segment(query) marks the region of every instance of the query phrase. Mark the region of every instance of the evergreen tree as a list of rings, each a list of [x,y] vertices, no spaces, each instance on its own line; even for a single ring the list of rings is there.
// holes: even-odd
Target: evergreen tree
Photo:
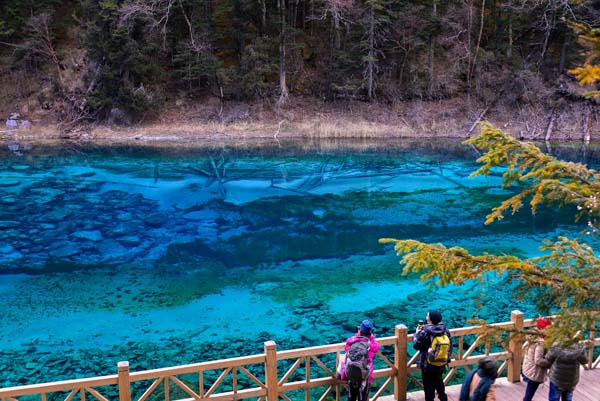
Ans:
[[[196,0],[179,0],[178,7],[174,10],[173,23],[174,28],[171,30],[172,42],[175,43],[172,56],[173,67],[172,74],[177,83],[183,83],[189,93],[200,93],[204,90],[219,85],[218,75],[221,63],[215,55],[217,39],[214,34],[214,27],[212,23],[212,8],[208,8],[204,1]]]
[[[5,0],[0,3],[0,41],[4,42],[17,43],[25,36],[25,31],[28,22],[33,15],[44,13],[50,16],[54,16],[56,10],[63,2],[59,0]]]
[[[435,285],[462,284],[471,280],[483,280],[492,273],[500,280],[517,285],[518,295],[531,298],[542,314],[559,313],[548,341],[571,342],[578,331],[589,329],[600,306],[600,261],[592,247],[580,240],[560,237],[554,241],[548,240],[540,247],[547,255],[523,260],[515,256],[490,254],[472,255],[464,248],[456,247],[448,248],[441,244],[427,244],[412,240],[380,239],[381,243],[393,243],[397,254],[402,255],[403,275],[413,272],[420,274],[422,279]],[[528,200],[533,214],[542,203],[563,206],[573,205],[577,210],[576,219],[587,221],[586,235],[597,235],[600,216],[600,173],[581,164],[562,161],[543,153],[532,144],[521,142],[487,124],[482,124],[482,134],[464,142],[486,152],[477,160],[484,165],[471,176],[485,175],[500,167],[504,167],[503,186],[507,187],[516,184],[522,187],[519,192],[502,203],[487,216],[486,224],[503,219],[506,212],[516,213]]]
[[[157,100],[148,90],[158,71],[157,58],[160,54],[159,43],[156,38],[148,37],[148,21],[141,18],[142,14],[133,17],[126,24],[121,18],[121,4],[127,4],[119,0],[85,0],[83,4],[84,15],[90,23],[86,35],[86,46],[89,57],[92,61],[89,81],[89,103],[92,109],[102,119],[110,117],[115,114],[124,123],[132,117],[140,117]]]
[[[572,26],[578,34],[578,40],[588,51],[584,66],[573,69],[569,71],[572,74],[577,78],[581,85],[592,84],[600,81],[600,65],[595,63],[598,58],[600,58],[600,28],[591,28],[581,24],[577,24],[573,23]],[[593,91],[586,94],[590,97],[595,97],[600,96],[600,91]]]
[[[375,80],[378,69],[379,59],[383,57],[382,47],[382,43],[385,39],[387,31],[387,26],[389,22],[388,13],[385,2],[381,0],[365,0],[363,15],[361,22],[364,30],[363,39],[361,46],[363,51],[364,79],[368,99],[371,100],[375,97]]]

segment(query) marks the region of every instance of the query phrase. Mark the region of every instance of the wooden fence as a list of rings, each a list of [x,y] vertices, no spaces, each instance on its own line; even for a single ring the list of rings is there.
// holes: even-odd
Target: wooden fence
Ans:
[[[144,371],[130,372],[128,362],[119,362],[117,374],[104,376],[6,388],[0,388],[0,401],[85,401],[89,396],[101,401],[128,401],[195,401],[206,400],[229,401],[249,399],[260,401],[301,401],[339,400],[345,384],[336,378],[336,368],[342,355],[345,343],[339,343],[300,349],[278,351],[274,341],[266,341],[263,354]],[[453,358],[445,377],[446,384],[462,369],[467,372],[484,356],[492,355],[502,362],[498,370],[512,382],[519,382],[523,342],[509,333],[535,326],[535,319],[526,320],[520,311],[512,311],[510,321],[486,326],[463,327],[450,330],[455,344]],[[396,400],[403,401],[407,399],[407,390],[410,382],[414,388],[422,388],[415,363],[417,356],[412,349],[412,336],[405,325],[396,325],[394,336],[378,338],[381,348],[374,361],[375,369],[375,381],[372,387],[371,400],[376,401],[381,395],[393,395]],[[589,349],[589,368],[597,368],[600,364],[600,358],[595,351],[600,345],[600,338],[596,336],[595,324],[588,334],[588,340],[592,345]]]

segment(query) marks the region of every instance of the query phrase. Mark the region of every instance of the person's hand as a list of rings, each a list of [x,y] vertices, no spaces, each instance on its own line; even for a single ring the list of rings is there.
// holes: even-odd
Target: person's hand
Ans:
[[[423,328],[424,327],[424,323],[421,319],[418,323],[417,328],[416,326],[416,331],[415,331],[416,333],[420,332]]]

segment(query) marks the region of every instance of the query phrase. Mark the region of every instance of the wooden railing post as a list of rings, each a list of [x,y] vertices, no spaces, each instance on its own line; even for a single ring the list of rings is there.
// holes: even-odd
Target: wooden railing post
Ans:
[[[267,390],[267,401],[278,401],[278,383],[277,360],[277,356],[276,343],[273,341],[266,341],[264,344],[264,350],[266,358],[265,363],[265,379]]]
[[[589,333],[589,339],[592,345],[588,348],[588,369],[593,369],[594,365],[594,348],[595,332],[595,328],[594,330],[595,325],[596,324],[592,323],[592,328]]]
[[[128,361],[119,361],[118,364],[118,381],[119,401],[131,401],[130,379],[129,370],[129,365]]]
[[[522,336],[518,335],[524,329],[524,314],[517,310],[511,312],[511,321],[513,324],[514,333],[509,342],[509,351],[511,356],[508,360],[508,365],[507,380],[514,383],[520,381],[521,365],[523,350],[523,343]]]
[[[394,398],[398,401],[407,401],[407,395],[407,338],[408,330],[406,326],[401,324],[395,326],[395,335],[396,339],[394,364],[395,363],[396,374],[394,380]]]

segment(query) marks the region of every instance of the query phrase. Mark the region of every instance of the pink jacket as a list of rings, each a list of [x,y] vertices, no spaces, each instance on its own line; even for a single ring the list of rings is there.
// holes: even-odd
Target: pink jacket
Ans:
[[[374,379],[373,359],[375,354],[379,351],[380,347],[372,333],[369,339],[369,350],[368,354],[369,362],[370,374],[367,380],[368,383],[372,383]],[[364,337],[359,337],[355,335],[351,337],[346,340],[345,351],[347,355],[350,346],[354,343],[360,341],[364,341]],[[345,381],[345,374],[343,371],[341,379]]]

